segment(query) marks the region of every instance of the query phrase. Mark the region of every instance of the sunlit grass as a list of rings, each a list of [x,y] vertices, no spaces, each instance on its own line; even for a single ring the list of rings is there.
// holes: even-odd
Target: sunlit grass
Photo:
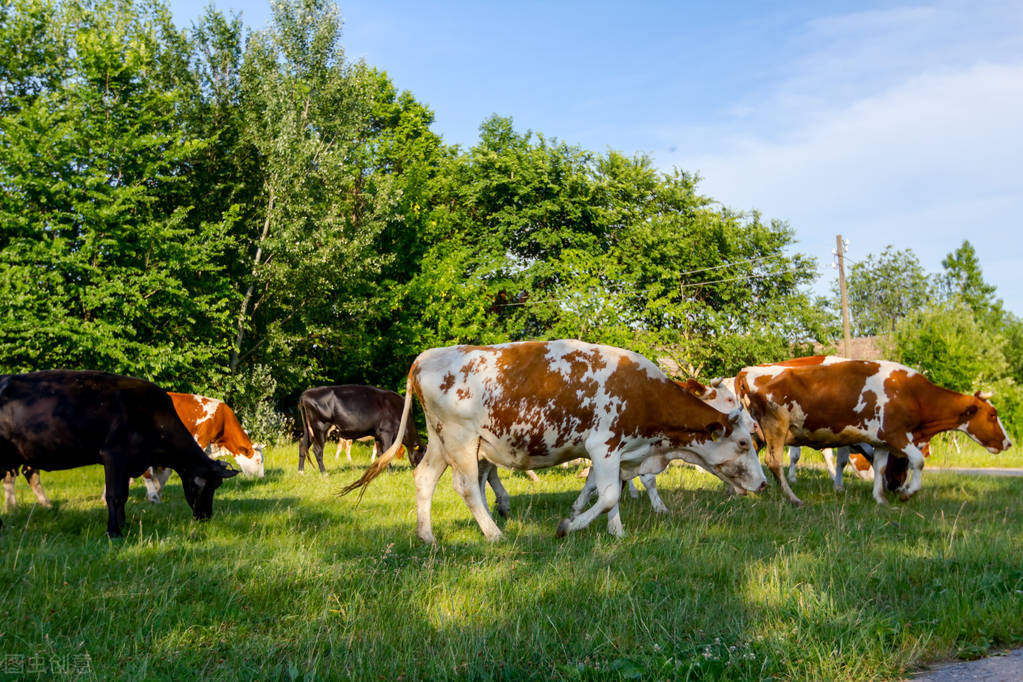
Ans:
[[[553,531],[581,486],[575,470],[552,468],[535,485],[519,473],[503,473],[513,500],[504,543],[487,544],[445,474],[433,503],[437,546],[423,546],[415,536],[414,487],[404,461],[372,483],[360,505],[335,493],[361,473],[369,451],[357,445],[357,468],[326,458],[330,475],[296,474],[297,450],[293,445],[268,451],[266,479],[230,479],[218,492],[211,522],[193,522],[176,477],[172,477],[163,506],[148,505],[141,484],[133,488],[125,540],[106,540],[100,467],[44,474],[43,481],[57,509],[38,509],[26,484],[18,482],[18,510],[4,516],[0,653],[44,657],[88,652],[97,678],[424,679],[620,678],[687,679],[897,679],[922,661],[958,655],[967,657],[1023,641],[1022,480],[925,474],[924,488],[911,502],[878,508],[867,484],[847,476],[847,493],[835,494],[823,470],[807,468],[794,488],[807,506],[789,507],[773,487],[760,497],[725,498],[716,479],[688,467],[671,467],[658,481],[671,515],[654,515],[645,499],[623,502],[626,539],[608,537],[604,519],[561,541]]]

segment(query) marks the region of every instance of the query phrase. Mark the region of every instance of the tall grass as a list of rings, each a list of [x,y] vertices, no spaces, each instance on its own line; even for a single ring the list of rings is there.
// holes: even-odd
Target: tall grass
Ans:
[[[210,523],[193,522],[175,476],[161,506],[147,504],[141,484],[133,488],[125,540],[107,540],[99,466],[43,475],[56,509],[40,509],[22,480],[17,511],[4,515],[0,655],[54,657],[88,653],[93,677],[267,679],[549,679],[897,679],[922,662],[952,656],[971,657],[1023,641],[1022,480],[925,474],[924,488],[911,502],[878,508],[867,485],[848,476],[846,494],[835,494],[823,470],[804,470],[795,489],[807,506],[792,509],[773,487],[761,496],[727,499],[716,479],[688,467],[671,467],[658,481],[671,515],[657,516],[644,499],[623,502],[624,540],[608,537],[603,517],[584,531],[556,541],[554,531],[582,484],[573,470],[549,469],[535,485],[517,473],[503,476],[514,500],[504,543],[487,544],[445,474],[433,503],[437,546],[423,546],[415,536],[414,488],[408,466],[396,466],[373,483],[359,506],[335,493],[362,471],[329,461],[330,477],[296,474],[297,450],[294,445],[268,451],[266,479],[228,479],[218,493]],[[363,465],[368,449],[356,450]]]

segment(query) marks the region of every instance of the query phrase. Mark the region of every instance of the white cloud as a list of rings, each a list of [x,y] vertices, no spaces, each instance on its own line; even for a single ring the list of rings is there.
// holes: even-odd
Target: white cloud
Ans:
[[[702,173],[704,192],[734,208],[759,208],[766,216],[789,220],[801,243],[799,248],[827,260],[837,232],[850,239],[852,257],[878,252],[887,244],[913,248],[929,269],[938,270],[941,258],[967,238],[977,247],[985,273],[1012,310],[1023,314],[1023,286],[1013,274],[1023,269],[1023,259],[1014,253],[1023,242],[1023,171],[1023,47],[1005,32],[1020,25],[1018,9],[1004,17],[990,12],[982,17],[990,29],[987,42],[977,18],[953,7],[940,6],[890,10],[814,20],[802,35],[807,50],[793,58],[754,111],[699,132],[699,137],[679,134],[679,152],[657,156],[662,167],[677,166]],[[749,105],[740,101],[734,111]]]

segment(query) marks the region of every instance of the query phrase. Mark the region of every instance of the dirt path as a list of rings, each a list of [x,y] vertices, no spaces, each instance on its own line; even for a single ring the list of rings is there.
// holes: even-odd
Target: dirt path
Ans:
[[[941,664],[930,670],[922,671],[907,678],[910,682],[1018,682],[1023,679],[1023,648],[986,658],[967,662],[957,662]]]

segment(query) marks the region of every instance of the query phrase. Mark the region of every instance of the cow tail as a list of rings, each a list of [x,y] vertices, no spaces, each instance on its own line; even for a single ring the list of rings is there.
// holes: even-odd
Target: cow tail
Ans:
[[[366,471],[361,478],[345,487],[341,492],[342,496],[361,488],[359,496],[360,501],[369,483],[388,467],[390,463],[401,450],[410,415],[413,396],[412,385],[412,373],[410,372],[407,380],[405,400],[397,434],[392,444]]]

